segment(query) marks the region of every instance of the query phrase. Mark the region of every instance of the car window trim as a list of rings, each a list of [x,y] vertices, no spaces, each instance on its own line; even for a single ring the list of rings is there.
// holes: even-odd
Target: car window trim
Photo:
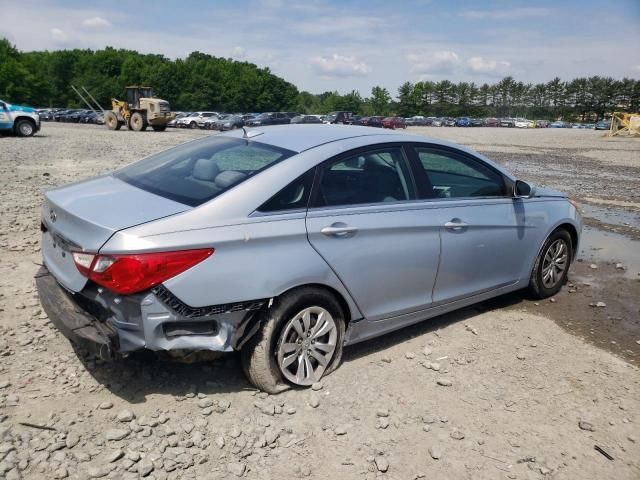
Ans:
[[[414,175],[407,149],[407,142],[389,142],[359,147],[336,155],[325,160],[315,166],[316,171],[314,176],[314,180],[308,205],[308,210],[356,208],[362,206],[369,206],[387,204],[392,205],[420,200]],[[367,152],[373,152],[390,148],[399,148],[406,163],[407,171],[413,191],[414,198],[405,199],[392,202],[382,202],[362,204],[334,205],[330,206],[324,205],[318,205],[319,190],[322,179],[324,167],[329,164],[338,162],[345,158]]]
[[[498,198],[513,198],[513,181],[503,173],[491,165],[479,158],[462,150],[445,145],[431,143],[413,142],[409,142],[406,147],[409,151],[413,174],[417,179],[422,177],[422,184],[419,184],[419,192],[424,192],[426,183],[423,179],[427,178],[427,174],[422,166],[417,149],[419,147],[453,153],[468,159],[479,163],[498,175],[502,179],[505,193],[499,196],[465,197],[425,197],[420,200],[442,200],[446,201],[457,200],[468,200]]]

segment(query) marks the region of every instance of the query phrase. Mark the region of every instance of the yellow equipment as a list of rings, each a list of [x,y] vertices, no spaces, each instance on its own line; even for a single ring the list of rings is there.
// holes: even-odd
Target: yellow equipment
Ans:
[[[126,90],[127,97],[126,101],[116,99],[112,99],[112,110],[105,112],[105,124],[109,130],[118,130],[125,124],[129,130],[142,131],[146,130],[147,126],[151,126],[154,131],[163,131],[167,128],[167,124],[175,118],[175,113],[171,112],[169,102],[155,97],[154,96],[151,87],[129,86]]]
[[[640,113],[632,113],[614,112],[612,117],[610,130],[608,136],[615,136],[623,134],[633,136],[640,136]]]

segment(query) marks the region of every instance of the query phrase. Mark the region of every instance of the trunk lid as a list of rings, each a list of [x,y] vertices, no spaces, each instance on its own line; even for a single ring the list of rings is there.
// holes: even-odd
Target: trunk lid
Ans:
[[[70,252],[74,251],[98,252],[104,243],[117,231],[189,210],[191,207],[156,195],[137,188],[109,175],[69,185],[46,192],[42,210],[43,235],[42,242],[42,249],[44,261],[48,269],[64,287],[75,292],[82,290],[87,280],[77,269]]]

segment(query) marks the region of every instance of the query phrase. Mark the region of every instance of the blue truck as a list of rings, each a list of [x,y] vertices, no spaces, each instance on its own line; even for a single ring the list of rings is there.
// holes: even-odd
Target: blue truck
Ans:
[[[40,118],[36,110],[31,107],[16,105],[11,104],[0,99],[0,133],[13,133],[22,137],[28,137],[33,135],[40,130],[41,124]]]

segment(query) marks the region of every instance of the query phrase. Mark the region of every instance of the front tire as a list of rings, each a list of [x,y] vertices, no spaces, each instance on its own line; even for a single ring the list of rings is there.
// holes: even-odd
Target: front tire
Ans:
[[[250,382],[261,390],[270,393],[278,393],[292,386],[307,387],[317,382],[324,376],[337,368],[342,357],[342,351],[345,328],[345,316],[341,307],[335,296],[325,290],[308,287],[304,287],[290,292],[277,299],[272,307],[262,313],[262,328],[247,343],[241,350],[243,368]]]
[[[530,280],[529,289],[531,296],[537,299],[542,299],[550,297],[558,293],[562,286],[566,281],[570,264],[573,258],[573,243],[570,235],[566,230],[561,228],[554,231],[546,240],[542,247],[534,265]]]
[[[140,112],[136,112],[131,115],[129,123],[132,130],[138,132],[146,130],[147,124],[146,117]]]
[[[16,134],[20,137],[30,137],[34,135],[36,130],[35,124],[32,120],[21,119],[16,122],[15,129]]]

